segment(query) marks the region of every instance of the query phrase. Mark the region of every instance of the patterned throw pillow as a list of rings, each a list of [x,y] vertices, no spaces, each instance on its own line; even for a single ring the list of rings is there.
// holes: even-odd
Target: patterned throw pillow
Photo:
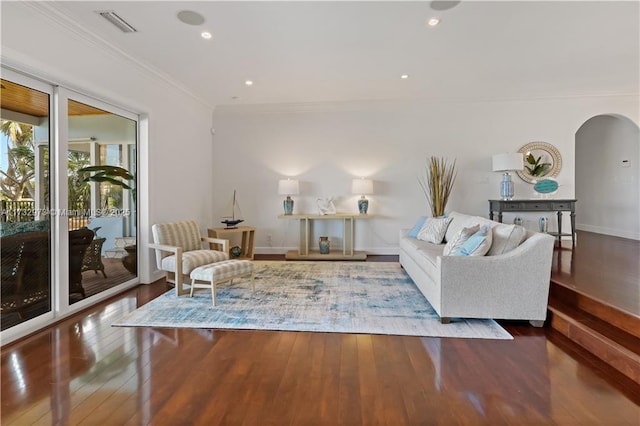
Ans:
[[[491,256],[494,255],[498,255],[507,253],[520,245],[526,236],[526,229],[519,225],[513,225],[499,224],[492,229],[493,239],[491,247],[487,255]]]
[[[492,241],[492,235],[491,228],[486,225],[481,227],[479,231],[474,234],[457,249],[450,254],[453,256],[484,256],[490,249]]]
[[[452,219],[453,218],[447,217],[442,218],[428,218],[425,222],[423,226],[420,230],[418,234],[417,239],[425,241],[436,244],[441,244],[443,240],[448,226]]]
[[[447,242],[445,246],[443,251],[443,255],[446,256],[450,255],[453,251],[458,249],[473,235],[480,230],[480,225],[476,224],[475,226],[469,227],[465,227],[458,232],[453,238],[453,239]]]

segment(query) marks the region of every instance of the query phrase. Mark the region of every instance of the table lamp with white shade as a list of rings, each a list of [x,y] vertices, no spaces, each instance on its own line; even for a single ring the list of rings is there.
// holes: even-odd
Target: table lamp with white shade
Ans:
[[[514,196],[514,184],[508,171],[513,171],[522,170],[524,167],[523,153],[503,153],[501,154],[497,154],[492,156],[492,168],[494,172],[504,172],[501,183],[500,190],[500,195],[503,200],[511,200]]]
[[[358,208],[360,214],[367,214],[368,208],[368,201],[364,196],[373,193],[373,181],[369,179],[359,178],[361,179],[353,179],[352,184],[352,193],[355,194],[361,195],[361,197],[358,201]]]
[[[292,179],[284,179],[278,181],[278,194],[287,196],[283,203],[285,215],[291,215],[293,212],[294,202],[290,195],[299,195],[299,184],[298,180]]]

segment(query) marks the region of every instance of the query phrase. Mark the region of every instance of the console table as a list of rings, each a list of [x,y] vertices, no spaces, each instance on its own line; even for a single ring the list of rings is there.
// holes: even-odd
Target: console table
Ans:
[[[285,258],[289,260],[366,260],[366,252],[354,251],[354,221],[357,219],[364,219],[371,218],[371,215],[347,214],[339,213],[326,215],[300,214],[286,215],[282,214],[277,217],[280,219],[293,219],[299,221],[299,237],[298,250],[293,250],[289,251],[285,254]],[[317,250],[311,250],[309,245],[317,243],[317,241],[310,241],[310,230],[311,222],[315,220],[337,220],[342,221],[343,241],[343,245],[342,250],[331,249],[330,253],[326,254],[322,254]]]
[[[254,260],[255,231],[255,227],[245,226],[239,226],[234,228],[208,228],[208,236],[214,238],[225,239],[229,239],[228,236],[235,234],[241,234],[241,254],[233,259],[248,260]],[[215,249],[219,249],[218,244],[210,243],[210,248]],[[229,252],[231,260],[233,258]],[[228,250],[231,250],[231,245]]]
[[[575,245],[575,209],[576,199],[513,199],[511,200],[489,200],[489,218],[493,221],[494,213],[498,212],[498,221],[502,222],[503,212],[557,212],[557,232],[547,232],[550,234],[556,236],[559,246],[561,241],[561,236],[571,236],[572,240],[572,245]],[[562,211],[569,211],[571,220],[571,233],[562,233]]]

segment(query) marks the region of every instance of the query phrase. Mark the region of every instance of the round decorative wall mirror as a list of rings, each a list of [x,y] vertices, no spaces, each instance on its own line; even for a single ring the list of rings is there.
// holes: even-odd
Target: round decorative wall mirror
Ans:
[[[520,148],[518,152],[523,154],[524,160],[523,170],[517,171],[518,176],[526,182],[534,184],[544,178],[552,178],[558,175],[562,166],[562,161],[559,151],[551,144],[544,142],[531,142]]]

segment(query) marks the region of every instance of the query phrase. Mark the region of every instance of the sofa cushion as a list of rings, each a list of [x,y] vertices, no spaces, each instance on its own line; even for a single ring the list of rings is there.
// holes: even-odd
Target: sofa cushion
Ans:
[[[418,234],[425,222],[427,218],[426,216],[421,216],[417,221],[413,227],[408,233],[407,236],[413,238],[417,238]]]
[[[438,245],[413,238],[405,237],[400,239],[400,249],[423,269],[427,273],[432,277],[437,276],[437,257],[442,255],[442,252],[444,247],[443,243]]]
[[[519,225],[497,224],[492,230],[492,235],[493,239],[491,247],[487,254],[489,256],[507,253],[520,245],[525,238],[526,234],[526,229]]]
[[[476,226],[462,228],[454,238],[446,243],[443,252],[444,256],[450,255],[451,252],[458,249],[473,235],[480,230],[480,225],[474,225]]]
[[[451,252],[451,256],[483,256],[490,250],[492,239],[492,234],[491,227],[487,225],[483,225],[478,232],[477,232],[464,242],[461,247]]]
[[[447,217],[441,218],[427,218],[424,224],[418,233],[417,239],[425,241],[436,244],[441,244],[443,240],[448,226],[452,219],[453,218]]]

